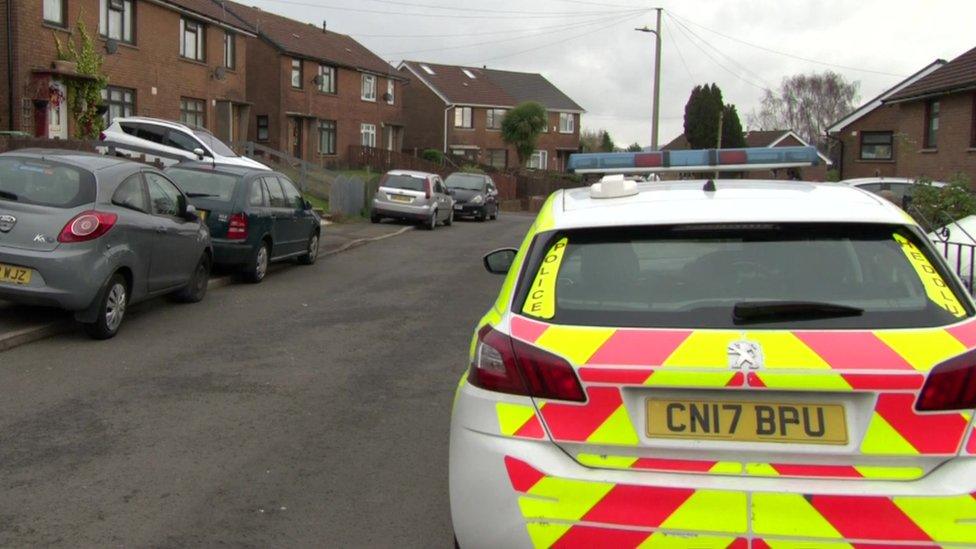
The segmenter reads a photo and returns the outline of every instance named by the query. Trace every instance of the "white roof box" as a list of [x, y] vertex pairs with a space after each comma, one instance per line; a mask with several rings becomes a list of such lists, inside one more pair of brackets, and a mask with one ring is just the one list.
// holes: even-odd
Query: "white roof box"
[[622, 198], [637, 195], [639, 192], [636, 181], [626, 179], [624, 175], [607, 175], [602, 178], [600, 182], [591, 185], [590, 190], [590, 197], [595, 199]]

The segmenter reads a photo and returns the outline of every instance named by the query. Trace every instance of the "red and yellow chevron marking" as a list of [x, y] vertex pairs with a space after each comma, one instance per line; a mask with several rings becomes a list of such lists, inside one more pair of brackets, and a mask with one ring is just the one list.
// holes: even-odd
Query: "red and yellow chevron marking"
[[[880, 456], [929, 455], [955, 455], [963, 442], [970, 418], [960, 413], [919, 414], [914, 411], [915, 395], [924, 383], [925, 374], [937, 364], [976, 345], [976, 319], [949, 328], [875, 331], [768, 331], [620, 329], [560, 326], [514, 316], [511, 325], [512, 335], [564, 357], [576, 366], [590, 399], [584, 404], [548, 403], [540, 412], [555, 441], [627, 446], [639, 445], [639, 436], [622, 400], [620, 387], [631, 386], [690, 388], [722, 388], [751, 391], [762, 390], [848, 392], [873, 392], [879, 394], [876, 408], [861, 446], [861, 453]], [[763, 346], [764, 369], [744, 375], [728, 368], [727, 344], [745, 338]]]
[[506, 456], [505, 463], [513, 489], [519, 493], [518, 503], [534, 547], [650, 547], [673, 542], [675, 547], [749, 547], [744, 541], [750, 531], [758, 540], [753, 540], [752, 547], [848, 547], [899, 544], [914, 544], [931, 547], [935, 544], [976, 544], [976, 494], [945, 497], [900, 496], [896, 497], [812, 495], [643, 486], [566, 479], [547, 475], [521, 460]]
[[503, 436], [510, 437], [536, 439], [545, 439], [545, 434], [535, 411], [535, 407], [531, 405], [515, 404], [503, 402], [496, 402], [496, 409], [499, 425], [499, 431]]
[[926, 471], [919, 467], [906, 467], [863, 465], [835, 465], [772, 463], [743, 463], [727, 461], [670, 459], [603, 455], [580, 453], [575, 456], [579, 463], [587, 467], [627, 470], [701, 474], [736, 475], [771, 477], [823, 478], [846, 479], [899, 480], [914, 480], [923, 477]]
[[967, 445], [966, 450], [967, 454], [976, 455], [976, 427], [970, 433], [969, 439]]

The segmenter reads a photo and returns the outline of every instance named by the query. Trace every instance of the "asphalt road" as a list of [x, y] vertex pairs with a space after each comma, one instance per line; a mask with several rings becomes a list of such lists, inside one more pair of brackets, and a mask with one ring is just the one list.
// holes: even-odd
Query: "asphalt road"
[[464, 370], [471, 331], [498, 291], [502, 280], [483, 271], [480, 255], [495, 247], [517, 245], [532, 219], [505, 213], [494, 223], [457, 222], [453, 228], [411, 232], [320, 260], [314, 267], [290, 267], [274, 273], [261, 285], [236, 285], [211, 292], [201, 305], [153, 303], [134, 310], [117, 338], [106, 342], [89, 341], [80, 331], [30, 344], [0, 354], [0, 546], [60, 545], [64, 546], [443, 547], [452, 546], [446, 474], [450, 406], [457, 381]]

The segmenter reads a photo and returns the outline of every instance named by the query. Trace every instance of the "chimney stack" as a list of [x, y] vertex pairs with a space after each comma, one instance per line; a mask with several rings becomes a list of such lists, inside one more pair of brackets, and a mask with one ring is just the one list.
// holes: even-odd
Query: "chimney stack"
[[323, 18], [322, 25], [322, 30], [323, 32], [327, 32], [327, 20], [324, 20]]

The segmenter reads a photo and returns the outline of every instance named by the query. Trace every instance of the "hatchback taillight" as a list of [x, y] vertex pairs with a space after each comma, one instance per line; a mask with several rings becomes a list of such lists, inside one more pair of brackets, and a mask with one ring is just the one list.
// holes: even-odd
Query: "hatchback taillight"
[[113, 227], [117, 220], [117, 215], [113, 213], [100, 212], [96, 211], [85, 211], [72, 218], [63, 228], [58, 237], [58, 241], [62, 243], [72, 243], [83, 242], [93, 240], [98, 238], [106, 233]]
[[432, 184], [430, 180], [426, 178], [424, 186], [425, 192], [425, 198], [430, 199], [432, 195]]
[[587, 400], [573, 368], [567, 361], [546, 351], [510, 337], [486, 325], [479, 333], [474, 362], [470, 368], [468, 379], [471, 384], [487, 390], [542, 398], [582, 402]]
[[944, 411], [963, 410], [976, 408], [976, 349], [950, 359], [938, 365], [931, 370], [916, 403], [916, 409], [920, 411]]
[[226, 237], [227, 239], [236, 240], [246, 240], [248, 235], [248, 221], [245, 213], [234, 213], [229, 218], [229, 224]]

